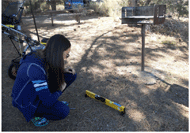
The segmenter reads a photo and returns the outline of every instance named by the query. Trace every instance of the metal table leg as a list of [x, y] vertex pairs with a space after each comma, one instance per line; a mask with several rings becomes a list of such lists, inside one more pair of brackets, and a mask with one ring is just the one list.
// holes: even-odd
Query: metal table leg
[[50, 13], [51, 16], [52, 26], [54, 26], [53, 21], [53, 15], [54, 14]]
[[145, 47], [145, 30], [146, 24], [142, 24], [141, 32], [142, 36], [142, 50], [141, 63], [141, 71], [144, 71], [144, 61]]

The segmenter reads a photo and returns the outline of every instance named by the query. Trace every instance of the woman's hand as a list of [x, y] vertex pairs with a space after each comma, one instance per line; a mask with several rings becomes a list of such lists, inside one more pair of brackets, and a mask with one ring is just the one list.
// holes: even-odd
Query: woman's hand
[[75, 74], [75, 70], [73, 68], [69, 67], [64, 70], [66, 73], [72, 73], [74, 75]]
[[62, 93], [66, 88], [67, 84], [64, 82], [63, 86], [62, 84], [60, 89]]

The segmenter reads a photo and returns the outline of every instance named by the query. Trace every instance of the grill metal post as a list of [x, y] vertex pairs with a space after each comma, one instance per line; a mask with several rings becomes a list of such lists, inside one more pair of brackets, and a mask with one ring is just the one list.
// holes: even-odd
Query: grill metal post
[[153, 5], [155, 6], [151, 6], [133, 7], [122, 7], [122, 14], [121, 18], [122, 22], [120, 23], [125, 24], [140, 24], [142, 25], [141, 29], [142, 41], [142, 47], [141, 64], [141, 71], [144, 71], [144, 66], [145, 58], [144, 60], [145, 54], [145, 28], [147, 24], [151, 24], [156, 25], [164, 23], [165, 19], [166, 7], [166, 5]]
[[146, 24], [142, 24], [141, 30], [142, 38], [142, 50], [141, 63], [141, 71], [144, 71], [144, 60], [145, 62], [144, 58], [145, 54], [144, 56], [145, 52], [145, 30]]

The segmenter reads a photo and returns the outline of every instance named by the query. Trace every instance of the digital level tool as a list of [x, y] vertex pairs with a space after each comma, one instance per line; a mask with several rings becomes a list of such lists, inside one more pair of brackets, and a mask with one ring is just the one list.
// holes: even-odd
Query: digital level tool
[[125, 113], [125, 107], [120, 105], [120, 104], [114, 102], [109, 100], [110, 99], [107, 99], [96, 94], [88, 90], [86, 90], [85, 97], [90, 97], [99, 101], [115, 109], [119, 111], [121, 115], [124, 115]]

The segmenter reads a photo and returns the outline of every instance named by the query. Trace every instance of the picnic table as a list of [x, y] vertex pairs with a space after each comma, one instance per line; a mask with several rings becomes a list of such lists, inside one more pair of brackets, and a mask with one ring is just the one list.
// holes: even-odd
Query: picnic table
[[[80, 23], [80, 17], [83, 13], [81, 12], [85, 9], [82, 8], [80, 9], [70, 9], [58, 11], [55, 10], [47, 11], [44, 13], [50, 14], [52, 25], [53, 26], [54, 26], [53, 21], [53, 16], [59, 14], [67, 13], [69, 16], [76, 16], [74, 17], [78, 19], [75, 20], [79, 23]], [[66, 12], [68, 12], [72, 12], [69, 14]]]

